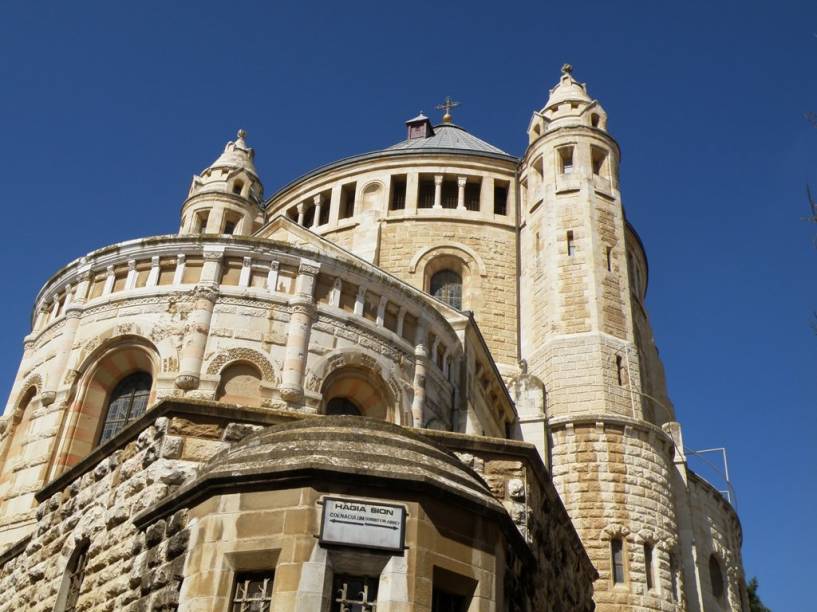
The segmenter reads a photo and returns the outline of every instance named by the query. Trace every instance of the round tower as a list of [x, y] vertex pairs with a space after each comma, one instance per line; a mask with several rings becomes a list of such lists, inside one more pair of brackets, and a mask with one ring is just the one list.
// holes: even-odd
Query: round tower
[[[641, 277], [646, 278], [646, 262], [636, 235], [626, 222], [619, 190], [620, 147], [607, 131], [607, 115], [602, 107], [572, 75], [572, 68], [566, 64], [544, 107], [534, 113], [528, 130], [529, 145], [520, 165], [520, 341], [523, 372], [515, 383], [526, 389], [541, 389], [543, 401], [520, 404], [520, 422], [525, 440], [536, 441], [552, 467], [554, 481], [600, 575], [595, 587], [598, 610], [631, 609], [658, 610], [673, 609], [678, 598], [676, 562], [672, 558], [677, 531], [672, 489], [673, 442], [659, 425], [675, 419], [664, 392], [644, 392], [641, 382], [652, 363], [652, 334], [638, 331], [633, 312], [641, 308], [645, 280], [632, 279], [628, 259], [637, 258]], [[649, 376], [663, 387], [663, 376]]]
[[260, 207], [263, 201], [263, 187], [254, 164], [255, 151], [246, 144], [246, 131], [238, 130], [236, 141], [229, 141], [219, 158], [200, 174], [193, 177], [188, 195], [182, 207], [180, 234], [213, 234], [250, 235], [262, 224], [263, 218]]

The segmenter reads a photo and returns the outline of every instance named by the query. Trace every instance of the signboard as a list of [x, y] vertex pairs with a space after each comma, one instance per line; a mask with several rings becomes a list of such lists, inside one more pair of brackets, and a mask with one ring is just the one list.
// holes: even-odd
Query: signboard
[[320, 538], [321, 544], [335, 544], [385, 550], [400, 551], [404, 550], [405, 507], [396, 505], [373, 503], [361, 500], [336, 498], [324, 498]]

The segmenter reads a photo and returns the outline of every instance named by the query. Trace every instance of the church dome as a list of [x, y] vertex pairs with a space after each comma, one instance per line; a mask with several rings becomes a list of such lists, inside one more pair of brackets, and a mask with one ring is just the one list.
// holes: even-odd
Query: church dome
[[333, 480], [348, 478], [374, 485], [376, 481], [399, 482], [401, 487], [422, 490], [431, 487], [443, 494], [456, 496], [491, 513], [507, 515], [501, 503], [496, 500], [485, 483], [452, 453], [438, 446], [427, 438], [397, 425], [375, 419], [353, 416], [326, 416], [304, 419], [268, 428], [247, 437], [229, 449], [217, 455], [201, 468], [198, 477], [147, 513], [152, 516], [163, 515], [183, 506], [189, 498], [196, 499], [221, 493], [224, 486], [228, 492], [236, 492], [246, 486], [261, 488], [267, 483], [315, 475], [330, 475]]
[[510, 154], [471, 134], [461, 127], [450, 123], [444, 123], [433, 127], [433, 134], [427, 137], [410, 138], [389, 147], [385, 151], [407, 151], [411, 152], [430, 151], [438, 152], [442, 150], [448, 151], [453, 150], [504, 155]]

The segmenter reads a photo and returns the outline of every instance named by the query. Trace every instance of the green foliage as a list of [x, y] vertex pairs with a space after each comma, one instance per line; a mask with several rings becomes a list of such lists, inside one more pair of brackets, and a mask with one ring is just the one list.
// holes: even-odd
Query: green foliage
[[759, 587], [758, 579], [754, 576], [747, 585], [747, 591], [749, 603], [749, 608], [750, 612], [771, 612], [771, 610], [763, 604], [757, 592]]

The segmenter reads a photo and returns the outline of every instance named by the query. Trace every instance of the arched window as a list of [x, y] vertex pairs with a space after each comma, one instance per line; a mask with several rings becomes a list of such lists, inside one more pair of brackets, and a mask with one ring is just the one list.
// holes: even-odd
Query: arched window
[[712, 554], [709, 559], [709, 571], [712, 593], [716, 599], [721, 599], [724, 594], [724, 579], [720, 564], [715, 554]]
[[152, 383], [152, 376], [145, 372], [137, 372], [127, 376], [119, 382], [111, 393], [109, 398], [105, 421], [99, 441], [102, 444], [113, 437], [126, 426], [138, 418], [145, 412]]
[[430, 283], [430, 293], [435, 297], [457, 309], [462, 309], [462, 277], [452, 270], [446, 269], [435, 273], [431, 278]]
[[355, 403], [347, 398], [343, 397], [335, 397], [328, 402], [326, 408], [326, 415], [340, 415], [361, 416], [361, 411]]
[[70, 559], [64, 575], [57, 599], [56, 605], [54, 609], [59, 612], [74, 612], [81, 592], [88, 555], [88, 549], [89, 545], [86, 540], [76, 548]]

